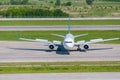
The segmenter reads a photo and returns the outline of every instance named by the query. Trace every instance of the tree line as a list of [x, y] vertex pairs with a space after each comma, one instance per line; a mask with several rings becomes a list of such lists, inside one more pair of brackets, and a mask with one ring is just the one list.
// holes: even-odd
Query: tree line
[[29, 0], [10, 0], [10, 3], [13, 5], [23, 5], [27, 4]]
[[26, 8], [10, 8], [4, 11], [0, 11], [0, 16], [3, 17], [12, 17], [10, 18], [15, 17], [20, 17], [18, 18], [25, 17], [67, 17], [70, 15], [66, 13], [59, 9], [53, 10], [48, 10], [40, 9]]
[[120, 0], [98, 0], [101, 1], [111, 1], [116, 2], [120, 2]]

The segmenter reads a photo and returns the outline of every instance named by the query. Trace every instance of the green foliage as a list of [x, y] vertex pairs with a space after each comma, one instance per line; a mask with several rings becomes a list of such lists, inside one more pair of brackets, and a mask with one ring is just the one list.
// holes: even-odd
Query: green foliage
[[58, 9], [51, 11], [53, 10], [36, 9], [32, 8], [10, 8], [5, 11], [1, 11], [1, 15], [4, 17], [12, 17], [10, 18], [17, 17], [67, 17], [68, 15], [68, 14], [63, 12], [62, 10]]
[[120, 0], [98, 0], [101, 1], [107, 1], [110, 2], [108, 1], [116, 2], [120, 2]]
[[[85, 1], [87, 0], [71, 0], [72, 6], [66, 6], [66, 4], [69, 5], [66, 3], [71, 1], [69, 0], [60, 0], [61, 6], [59, 7], [60, 6], [55, 6], [56, 0], [28, 0], [30, 1], [26, 4], [30, 4], [28, 5], [10, 5], [10, 1], [8, 0], [0, 0], [0, 4], [3, 5], [7, 5], [5, 6], [0, 6], [0, 11], [2, 11], [6, 10], [10, 7], [21, 7], [26, 6], [23, 8], [29, 7], [43, 9], [51, 10], [60, 9], [71, 16], [72, 17], [119, 17], [120, 15], [120, 0], [94, 0], [94, 1], [94, 4], [92, 6], [88, 6]], [[93, 1], [93, 0], [90, 0], [92, 1]], [[1, 18], [1, 14], [0, 16]]]
[[65, 16], [68, 17], [68, 14], [65, 13], [59, 9], [58, 9], [54, 10], [53, 16], [54, 15], [56, 17], [61, 17]]
[[64, 4], [66, 6], [71, 6], [72, 5], [72, 1], [71, 3], [70, 1]]
[[56, 1], [55, 5], [58, 6], [62, 5], [61, 4], [60, 0], [56, 0]]
[[28, 3], [28, 0], [10, 0], [10, 3], [13, 5], [23, 5], [24, 3], [24, 5]]
[[86, 2], [88, 5], [92, 5], [94, 0], [86, 0]]

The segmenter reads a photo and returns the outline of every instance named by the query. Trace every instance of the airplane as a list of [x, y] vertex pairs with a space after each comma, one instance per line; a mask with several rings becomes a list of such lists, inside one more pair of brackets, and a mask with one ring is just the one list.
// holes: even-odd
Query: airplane
[[70, 49], [74, 48], [72, 47], [77, 47], [76, 51], [81, 51], [81, 50], [80, 46], [83, 45], [83, 47], [85, 50], [89, 49], [89, 44], [101, 42], [104, 42], [114, 40], [119, 40], [120, 38], [116, 38], [104, 39], [100, 38], [102, 39], [93, 39], [89, 41], [86, 42], [85, 40], [75, 42], [75, 38], [79, 38], [78, 37], [89, 35], [87, 34], [83, 34], [75, 35], [75, 36], [69, 31], [71, 31], [70, 28], [70, 19], [69, 17], [68, 24], [68, 31], [66, 35], [65, 36], [63, 35], [57, 34], [53, 34], [51, 35], [63, 38], [63, 41], [59, 41], [53, 40], [52, 42], [44, 39], [31, 39], [23, 38], [19, 38], [19, 40], [31, 41], [36, 42], [42, 42], [43, 44], [43, 42], [48, 44], [50, 50], [54, 50], [55, 47], [57, 47], [57, 50], [61, 51], [64, 50], [70, 51]]

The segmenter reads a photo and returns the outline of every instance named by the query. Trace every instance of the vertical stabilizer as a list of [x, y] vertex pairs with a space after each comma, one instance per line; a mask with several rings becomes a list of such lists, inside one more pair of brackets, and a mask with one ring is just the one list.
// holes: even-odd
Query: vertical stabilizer
[[68, 23], [68, 33], [70, 33], [70, 18], [69, 16]]

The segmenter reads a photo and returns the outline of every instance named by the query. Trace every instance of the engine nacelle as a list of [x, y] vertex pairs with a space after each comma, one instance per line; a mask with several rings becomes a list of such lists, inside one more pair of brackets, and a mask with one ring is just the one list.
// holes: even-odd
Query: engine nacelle
[[55, 46], [52, 44], [50, 44], [49, 47], [50, 49], [54, 49]]
[[89, 46], [88, 45], [84, 45], [84, 49], [89, 49]]

